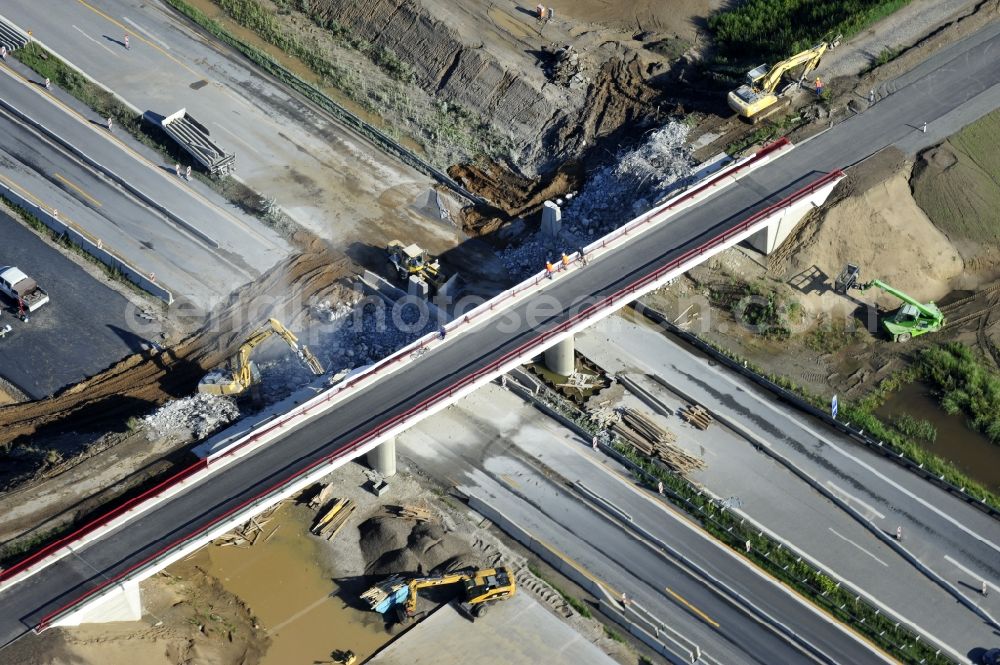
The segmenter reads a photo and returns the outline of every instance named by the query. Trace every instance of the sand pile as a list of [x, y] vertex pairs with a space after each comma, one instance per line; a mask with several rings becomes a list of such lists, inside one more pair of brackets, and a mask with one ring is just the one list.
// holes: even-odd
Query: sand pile
[[4, 649], [5, 662], [27, 665], [75, 665], [85, 663], [99, 663], [103, 665], [185, 665], [193, 663], [211, 663], [215, 665], [254, 665], [261, 662], [270, 642], [266, 633], [256, 628], [256, 620], [244, 603], [223, 588], [219, 581], [186, 562], [176, 567], [180, 576], [162, 574], [143, 582], [143, 601], [146, 617], [143, 621], [84, 625], [80, 627], [48, 630], [40, 636], [29, 635]]
[[[901, 164], [891, 153], [861, 166], [843, 182], [829, 202], [802, 223], [772, 260], [772, 268], [783, 274], [792, 285], [807, 282], [811, 287], [796, 296], [805, 309], [814, 313], [826, 312], [844, 300], [832, 292], [832, 283], [847, 262], [858, 264], [864, 281], [877, 278], [923, 301], [937, 300], [954, 288], [965, 266], [962, 258], [945, 234], [931, 222], [914, 200], [909, 187], [909, 164]], [[873, 290], [862, 297], [885, 308], [896, 308], [900, 304], [897, 299], [882, 292]]]
[[373, 517], [358, 526], [361, 536], [360, 545], [366, 564], [366, 573], [372, 575], [385, 575], [397, 573], [422, 574], [437, 573], [477, 565], [468, 544], [459, 536], [435, 523], [415, 523], [392, 517]]

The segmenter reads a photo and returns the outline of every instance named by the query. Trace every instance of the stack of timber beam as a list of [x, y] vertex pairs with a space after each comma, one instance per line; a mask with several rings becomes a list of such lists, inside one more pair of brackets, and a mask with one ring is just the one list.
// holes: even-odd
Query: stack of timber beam
[[356, 504], [351, 499], [341, 498], [335, 500], [329, 504], [317, 514], [317, 518], [310, 530], [314, 535], [330, 540], [338, 534], [356, 508]]
[[697, 428], [703, 430], [707, 429], [712, 420], [712, 416], [700, 405], [695, 404], [687, 406], [680, 411], [680, 414], [685, 421]]
[[639, 452], [649, 457], [658, 459], [675, 471], [682, 474], [705, 467], [703, 460], [685, 451], [675, 444], [676, 438], [672, 432], [662, 427], [646, 415], [634, 409], [625, 407], [619, 411], [621, 420], [611, 422], [611, 429], [621, 440], [631, 445]]

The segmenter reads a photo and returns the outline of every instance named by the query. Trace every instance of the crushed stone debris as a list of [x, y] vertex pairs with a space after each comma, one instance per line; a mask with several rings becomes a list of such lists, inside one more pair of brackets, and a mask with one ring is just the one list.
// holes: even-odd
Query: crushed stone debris
[[521, 244], [510, 246], [501, 252], [501, 259], [512, 276], [522, 278], [541, 270], [547, 261], [557, 261], [563, 252], [572, 253], [655, 206], [691, 176], [696, 166], [686, 142], [688, 127], [682, 123], [672, 121], [650, 133], [645, 143], [623, 154], [591, 174], [580, 192], [564, 201], [557, 201], [562, 207], [562, 226], [558, 239], [552, 239], [539, 231], [525, 238]]
[[144, 425], [152, 435], [163, 437], [173, 434], [186, 435], [200, 439], [205, 437], [239, 417], [240, 413], [234, 401], [229, 398], [203, 394], [197, 394], [180, 399], [171, 401], [142, 419]]

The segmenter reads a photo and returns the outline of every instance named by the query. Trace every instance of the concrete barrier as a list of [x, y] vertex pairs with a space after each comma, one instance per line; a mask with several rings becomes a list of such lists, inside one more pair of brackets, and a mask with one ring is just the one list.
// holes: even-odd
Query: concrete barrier
[[[35, 128], [91, 166], [104, 174], [127, 191], [157, 210], [213, 248], [220, 248], [219, 243], [213, 238], [172, 211], [168, 207], [131, 184], [129, 180], [95, 159], [79, 148], [71, 141], [67, 140], [50, 128], [35, 120], [28, 114], [23, 112], [17, 107], [0, 97], [0, 105], [24, 122]], [[3, 75], [16, 76], [11, 70], [4, 68], [0, 70]]]
[[[699, 404], [719, 422], [752, 442], [758, 450], [773, 459], [807, 484], [847, 513], [876, 537], [895, 551], [930, 580], [940, 586], [963, 605], [995, 628], [1000, 629], [1000, 625], [995, 618], [970, 600], [957, 588], [923, 563], [897, 541], [862, 515], [859, 511], [842, 499], [825, 485], [810, 475], [777, 451], [761, 437], [738, 422], [705, 406], [677, 387], [669, 384], [661, 378], [655, 377], [659, 383], [692, 404]], [[791, 545], [784, 543], [786, 548], [807, 559], [811, 558], [799, 552]], [[829, 577], [837, 577], [813, 562], [813, 566]], [[937, 644], [938, 648], [947, 649], [947, 645]], [[853, 588], [851, 593], [858, 593]]]
[[[578, 332], [600, 318], [682, 274], [690, 267], [730, 247], [768, 223], [769, 219], [804, 197], [817, 196], [820, 191], [828, 192], [844, 176], [840, 171], [825, 175], [782, 200], [752, 215], [746, 220], [702, 245], [686, 252], [666, 265], [588, 307], [570, 319], [539, 335], [370, 431], [260, 493], [240, 508], [240, 520], [267, 508], [257, 501], [283, 486], [297, 485], [303, 476], [312, 477], [315, 468], [343, 458], [349, 459], [366, 453], [388, 436], [394, 436], [416, 422], [435, 413], [498, 376], [512, 369], [544, 348]], [[380, 361], [230, 444], [208, 461], [202, 460], [158, 488], [155, 494], [143, 494], [141, 503], [130, 503], [127, 511], [115, 513], [114, 519], [99, 518], [0, 573], [0, 589], [25, 579], [72, 551], [69, 545], [82, 536], [86, 542], [103, 535], [225, 466], [276, 439], [305, 421], [327, 411], [352, 394], [417, 359], [427, 350], [445, 342], [436, 332], [429, 334]], [[543, 289], [550, 283], [540, 275], [478, 307], [476, 311], [447, 325], [447, 339], [468, 332], [526, 295]], [[102, 588], [93, 589], [42, 621], [39, 630], [50, 624], [53, 616], [67, 613], [74, 603], [86, 602]], [[761, 150], [757, 155], [770, 155], [779, 147]], [[216, 520], [236, 520], [228, 512]], [[159, 557], [158, 553], [149, 558], [145, 565]], [[165, 549], [181, 547], [179, 542]], [[213, 529], [217, 521], [204, 527]]]
[[173, 302], [172, 292], [152, 280], [145, 274], [104, 246], [100, 247], [83, 231], [75, 227], [70, 220], [53, 217], [52, 212], [17, 192], [3, 183], [0, 183], [0, 197], [5, 198], [11, 203], [24, 209], [57, 235], [65, 237], [81, 248], [86, 253], [110, 268], [119, 272], [135, 285], [168, 304]]
[[831, 416], [829, 412], [818, 408], [801, 397], [722, 353], [693, 334], [677, 326], [665, 314], [643, 303], [639, 305], [641, 313], [732, 370], [742, 375], [771, 392], [785, 402], [823, 422], [876, 452], [915, 473], [996, 519], [1000, 520], [1000, 511], [986, 502], [983, 498], [972, 496], [966, 490], [925, 469], [922, 465], [867, 435], [863, 432]]
[[613, 594], [597, 580], [582, 569], [577, 567], [544, 541], [535, 536], [486, 502], [471, 494], [468, 499], [469, 507], [484, 516], [562, 575], [590, 593], [598, 599], [601, 611], [672, 663], [694, 662], [693, 660], [685, 661], [677, 652], [693, 655], [698, 649], [695, 643], [677, 634], [684, 643], [671, 636], [666, 637], [676, 644], [672, 649], [660, 640], [655, 638], [628, 618], [612, 604], [615, 600]]

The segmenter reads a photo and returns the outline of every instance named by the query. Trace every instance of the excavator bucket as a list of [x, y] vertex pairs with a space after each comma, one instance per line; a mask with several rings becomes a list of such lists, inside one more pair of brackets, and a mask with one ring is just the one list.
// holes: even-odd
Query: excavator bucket
[[834, 291], [839, 294], [845, 294], [851, 289], [856, 287], [858, 283], [860, 274], [860, 270], [858, 266], [851, 264], [847, 264], [841, 273], [837, 277], [834, 283]]
[[302, 345], [300, 351], [300, 356], [302, 360], [315, 375], [318, 376], [323, 375], [325, 371], [322, 365], [316, 356], [310, 352], [307, 346]]

